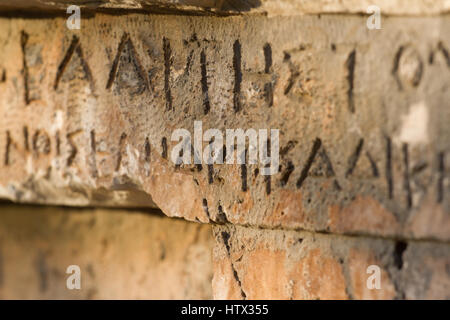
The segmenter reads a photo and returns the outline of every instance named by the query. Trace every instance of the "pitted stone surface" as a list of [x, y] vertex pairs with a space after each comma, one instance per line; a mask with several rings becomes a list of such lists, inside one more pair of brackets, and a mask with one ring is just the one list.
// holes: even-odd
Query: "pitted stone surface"
[[[213, 293], [215, 299], [386, 299], [449, 299], [450, 289], [450, 275], [447, 270], [450, 265], [450, 250], [448, 245], [431, 242], [405, 242], [371, 238], [339, 236], [280, 230], [265, 230], [231, 226], [214, 226], [215, 235]], [[369, 288], [367, 283], [371, 273], [367, 271], [370, 265], [380, 268], [380, 289]]]
[[[450, 194], [449, 97], [450, 69], [448, 32], [450, 20], [447, 16], [419, 17], [383, 17], [383, 30], [367, 30], [365, 17], [330, 15], [268, 18], [263, 16], [217, 17], [147, 15], [132, 14], [124, 16], [97, 14], [83, 20], [82, 30], [67, 30], [64, 18], [0, 18], [0, 55], [0, 196], [20, 202], [73, 205], [156, 206], [169, 216], [204, 222], [212, 222], [378, 236], [450, 240]], [[176, 128], [185, 128], [193, 134], [193, 121], [202, 121], [204, 129], [280, 129], [280, 172], [268, 178], [259, 174], [259, 165], [176, 165], [169, 159], [174, 145], [170, 136]]]

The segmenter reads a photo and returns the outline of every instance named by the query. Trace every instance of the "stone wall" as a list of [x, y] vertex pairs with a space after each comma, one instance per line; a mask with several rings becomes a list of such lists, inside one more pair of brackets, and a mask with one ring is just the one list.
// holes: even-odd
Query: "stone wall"
[[[250, 228], [231, 226], [214, 227], [215, 238], [213, 291], [215, 298], [222, 299], [408, 299], [450, 299], [450, 278], [449, 261], [450, 249], [448, 244], [425, 241], [397, 241], [379, 238], [338, 236], [330, 234], [325, 234], [279, 230], [261, 230]], [[367, 273], [367, 268], [372, 265], [378, 266], [380, 270], [380, 289], [371, 289], [366, 282], [372, 273]]]
[[[214, 232], [214, 273], [211, 296], [216, 298], [351, 299], [376, 298], [448, 298], [450, 266], [450, 112], [448, 107], [450, 76], [450, 20], [445, 0], [430, 6], [424, 1], [381, 1], [382, 29], [367, 29], [366, 2], [340, 1], [277, 1], [239, 1], [242, 6], [230, 7], [230, 1], [219, 2], [157, 1], [113, 2], [83, 11], [80, 31], [66, 28], [65, 1], [47, 2], [55, 10], [43, 15], [29, 14], [2, 6], [0, 34], [0, 197], [20, 203], [73, 206], [158, 208], [167, 216], [211, 225]], [[249, 162], [248, 144], [246, 164], [174, 164], [172, 155], [179, 141], [171, 139], [175, 129], [185, 129], [191, 134], [192, 144], [205, 150], [216, 141], [201, 135], [209, 129], [239, 129], [278, 129], [280, 133], [280, 162], [275, 175], [262, 175], [263, 165]], [[382, 288], [374, 291], [367, 288], [367, 268], [373, 264], [381, 268]], [[204, 289], [178, 297], [208, 297]], [[194, 123], [203, 125], [199, 137], [194, 132]], [[192, 235], [190, 231], [176, 236], [175, 242]], [[220, 156], [230, 155], [231, 144], [225, 148]]]
[[[210, 226], [173, 219], [147, 212], [135, 210], [99, 209], [80, 209], [57, 207], [2, 205], [0, 209], [0, 299], [212, 299], [211, 281], [213, 272], [212, 257], [213, 240]], [[66, 283], [71, 273], [65, 273], [69, 265], [76, 265], [80, 267], [81, 275], [81, 289], [68, 290]]]

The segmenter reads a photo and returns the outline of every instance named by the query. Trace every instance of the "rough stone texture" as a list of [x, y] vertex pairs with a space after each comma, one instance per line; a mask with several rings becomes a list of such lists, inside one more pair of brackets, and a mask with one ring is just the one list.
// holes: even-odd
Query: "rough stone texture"
[[95, 1], [73, 0], [0, 0], [0, 10], [22, 9], [49, 10], [64, 10], [70, 5], [78, 5], [85, 10], [100, 10], [104, 9], [125, 10], [141, 10], [153, 12], [227, 15], [232, 14], [263, 14], [269, 16], [286, 16], [323, 13], [366, 13], [369, 6], [374, 5], [379, 6], [384, 15], [414, 15], [435, 14], [448, 12], [450, 8], [449, 2], [444, 0], [107, 0]]
[[[263, 1], [106, 1], [87, 6], [107, 11], [82, 13], [81, 30], [67, 30], [64, 14], [41, 16], [3, 12], [0, 21], [0, 129], [0, 197], [23, 203], [76, 206], [159, 207], [165, 215], [214, 225], [215, 238], [213, 292], [215, 298], [344, 299], [450, 299], [450, 110], [448, 106], [450, 95], [450, 19], [447, 1], [378, 1], [383, 13], [381, 30], [367, 30], [366, 16], [360, 15], [372, 1]], [[108, 276], [95, 276], [98, 286], [78, 298], [123, 297], [122, 292], [140, 292], [135, 297], [210, 297], [205, 279], [211, 276], [207, 256], [207, 227], [153, 217], [148, 226], [131, 214], [118, 219], [114, 213], [94, 212], [97, 223], [74, 211], [69, 216], [47, 208], [46, 219], [36, 225], [54, 231], [40, 234], [46, 241], [13, 235], [28, 231], [35, 216], [20, 220], [20, 211], [5, 213], [3, 253], [11, 256], [25, 254], [20, 248], [37, 248], [39, 255], [23, 258], [26, 269], [10, 281], [3, 294], [13, 298], [20, 276], [35, 282], [28, 295], [69, 297], [66, 291], [37, 292], [42, 283], [60, 281], [65, 274], [47, 272], [50, 262], [59, 271], [73, 253], [90, 270], [91, 259], [71, 252], [72, 241], [95, 244], [87, 256], [100, 257], [114, 266], [116, 274], [128, 274], [128, 261], [133, 261], [136, 235], [144, 257], [161, 257], [161, 242], [175, 262], [167, 272], [164, 259], [148, 266], [140, 260], [133, 265], [138, 285], [118, 282], [119, 289], [111, 286]], [[261, 165], [175, 165], [170, 159], [175, 142], [170, 141], [174, 129], [183, 128], [193, 133], [194, 120], [203, 122], [203, 129], [280, 129], [280, 172], [270, 177], [260, 175]], [[367, 290], [367, 266], [374, 264], [382, 268], [382, 290]], [[101, 235], [122, 246], [103, 258]], [[181, 290], [161, 288], [165, 275], [181, 282]], [[187, 15], [139, 14], [122, 8], [174, 13]], [[65, 8], [67, 1], [52, 1], [51, 8]], [[38, 260], [40, 273], [29, 278], [26, 270], [35, 270]], [[52, 233], [64, 240], [61, 245], [53, 242]], [[36, 2], [25, 1], [15, 4], [29, 6]], [[145, 292], [146, 285], [159, 290]], [[115, 234], [123, 236], [123, 247]]]
[[[28, 206], [0, 205], [0, 299], [211, 299], [212, 258], [211, 254], [213, 243], [210, 226], [186, 222], [139, 211], [110, 210], [102, 209], [77, 209]], [[81, 290], [68, 290], [66, 286], [66, 270], [69, 265], [78, 265], [81, 269]]]
[[[431, 242], [406, 242], [383, 239], [327, 235], [314, 233], [279, 230], [267, 230], [230, 226], [214, 226], [215, 235], [213, 293], [215, 299], [450, 299], [450, 249], [448, 245]], [[370, 275], [366, 270], [369, 265], [378, 265], [381, 270], [381, 289], [368, 289], [367, 280]]]
[[[383, 18], [383, 30], [367, 30], [365, 17], [331, 15], [278, 18], [251, 16], [225, 18], [149, 15], [112, 16], [100, 14], [83, 20], [80, 32], [67, 30], [64, 18], [32, 19], [0, 19], [0, 71], [2, 81], [0, 85], [0, 195], [15, 201], [73, 205], [98, 205], [157, 206], [167, 215], [205, 222], [214, 221], [250, 225], [312, 230], [346, 234], [367, 234], [391, 237], [450, 239], [450, 216], [449, 95], [450, 65], [448, 32], [450, 20], [448, 16], [408, 18]], [[258, 174], [260, 165], [175, 165], [169, 158], [175, 143], [170, 140], [174, 129], [185, 128], [192, 133], [194, 120], [203, 120], [203, 129], [252, 128], [280, 129], [281, 172], [268, 178]]]

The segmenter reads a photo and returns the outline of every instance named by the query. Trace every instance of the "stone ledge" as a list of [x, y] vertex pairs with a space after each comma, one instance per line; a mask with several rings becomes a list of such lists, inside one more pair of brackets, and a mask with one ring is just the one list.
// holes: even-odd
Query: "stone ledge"
[[[383, 15], [432, 15], [448, 13], [450, 9], [450, 4], [444, 0], [428, 1], [430, 0], [342, 0], [243, 0], [105, 0], [86, 4], [81, 1], [78, 5], [85, 10], [139, 10], [143, 12], [158, 13], [221, 15], [249, 14], [262, 14], [270, 17], [277, 16], [293, 16], [309, 14], [366, 14], [368, 6], [374, 5], [379, 6]], [[21, 10], [48, 11], [65, 11], [69, 5], [77, 5], [78, 1], [70, 0], [16, 0], [12, 2], [4, 0], [0, 2], [0, 11]]]
[[[370, 234], [383, 237], [450, 240], [450, 209], [449, 102], [450, 63], [445, 35], [450, 23], [450, 17], [383, 18], [383, 30], [367, 30], [365, 17], [317, 16], [268, 18], [247, 16], [226, 18], [147, 15], [114, 16], [100, 14], [84, 20], [80, 31], [66, 29], [64, 18], [32, 19], [0, 18], [0, 61], [0, 196], [19, 202], [74, 205], [158, 206], [166, 215], [196, 221], [309, 230], [345, 234]], [[259, 175], [259, 165], [176, 165], [169, 159], [176, 142], [170, 142], [173, 130], [184, 127], [192, 133], [194, 121], [202, 121], [204, 129], [253, 128], [280, 129], [280, 172], [270, 177]]]
[[[211, 253], [214, 241], [210, 226], [157, 216], [138, 210], [71, 208], [12, 205], [0, 204], [0, 299], [211, 299], [212, 258]], [[68, 290], [65, 283], [69, 275], [65, 271], [70, 264], [80, 266], [81, 276], [81, 290]]]
[[[229, 225], [213, 228], [215, 237], [213, 292], [215, 299], [319, 299], [323, 300], [336, 299], [449, 299], [450, 277], [448, 270], [450, 263], [450, 245], [431, 242], [410, 242], [357, 238], [329, 235], [321, 235], [305, 232], [266, 230], [259, 230]], [[366, 269], [374, 264], [380, 271], [380, 289], [368, 288], [367, 281], [371, 274]]]

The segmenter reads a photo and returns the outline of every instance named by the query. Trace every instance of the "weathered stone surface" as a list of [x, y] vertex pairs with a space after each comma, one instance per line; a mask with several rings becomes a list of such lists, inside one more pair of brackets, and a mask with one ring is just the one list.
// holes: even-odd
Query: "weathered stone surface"
[[[365, 17], [332, 15], [293, 17], [240, 16], [227, 18], [130, 14], [125, 16], [98, 14], [82, 20], [82, 30], [68, 30], [62, 17], [39, 19], [0, 18], [0, 55], [0, 195], [15, 201], [73, 205], [98, 205], [157, 206], [167, 215], [205, 222], [217, 222], [352, 234], [369, 234], [379, 236], [450, 240], [450, 224], [449, 86], [450, 80], [449, 40], [450, 18], [446, 15], [430, 17], [383, 17], [383, 30], [367, 30]], [[192, 133], [195, 120], [203, 121], [203, 129], [280, 129], [281, 172], [268, 178], [259, 174], [260, 165], [175, 165], [170, 159], [172, 148], [171, 135], [176, 128], [185, 128]]]
[[[450, 249], [448, 245], [431, 242], [406, 242], [372, 238], [339, 236], [280, 230], [256, 229], [229, 225], [212, 227], [215, 235], [213, 293], [215, 299], [450, 299]], [[381, 289], [368, 289], [367, 280], [372, 273], [367, 274], [367, 268], [372, 265], [378, 266], [381, 271]]]
[[[167, 219], [135, 211], [0, 206], [0, 298], [161, 298], [278, 299], [450, 299], [450, 112], [448, 107], [450, 76], [449, 1], [361, 1], [289, 0], [233, 1], [147, 0], [82, 2], [81, 30], [68, 30], [64, 11], [70, 1], [23, 0], [12, 3], [0, 0], [0, 191], [0, 196], [17, 202], [75, 206], [159, 207], [167, 216], [213, 224], [215, 242], [213, 263], [210, 254], [213, 245], [209, 226]], [[262, 176], [262, 165], [175, 165], [170, 159], [176, 143], [170, 140], [175, 129], [184, 128], [193, 133], [194, 121], [202, 121], [203, 132], [209, 129], [280, 129], [280, 171], [272, 176]], [[70, 291], [65, 288], [66, 266], [78, 263], [83, 271], [83, 291]], [[364, 14], [369, 5], [379, 5], [382, 15], [382, 30], [368, 30]], [[375, 265], [381, 269], [381, 290], [367, 288], [367, 267]], [[15, 11], [20, 8], [47, 10], [45, 16]], [[205, 138], [203, 149], [211, 142]]]
[[215, 0], [106, 0], [89, 2], [73, 0], [0, 0], [0, 10], [15, 9], [64, 10], [70, 5], [75, 4], [87, 10], [115, 9], [142, 10], [153, 12], [206, 14], [240, 14], [244, 13], [259, 14], [270, 16], [287, 16], [320, 13], [366, 13], [369, 6], [377, 5], [384, 15], [418, 15], [444, 13], [449, 11], [450, 5], [446, 0], [338, 0]]
[[[4, 205], [0, 205], [0, 299], [211, 299], [212, 259], [211, 254], [213, 243], [210, 226], [162, 217], [140, 211], [109, 210], [103, 209], [76, 209], [70, 208]], [[81, 290], [68, 290], [65, 282], [69, 276], [66, 272], [68, 265], [78, 265], [81, 269]]]

